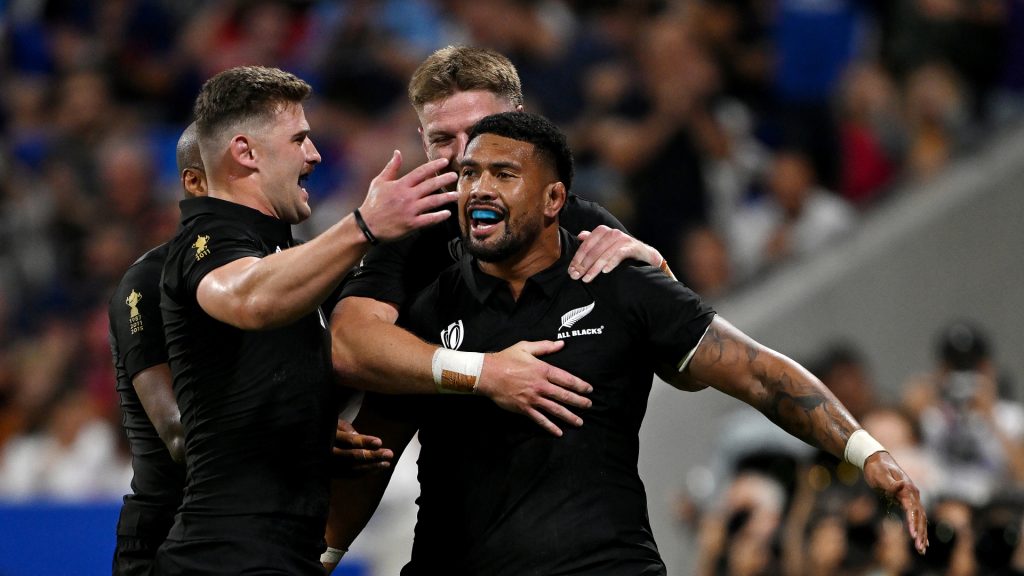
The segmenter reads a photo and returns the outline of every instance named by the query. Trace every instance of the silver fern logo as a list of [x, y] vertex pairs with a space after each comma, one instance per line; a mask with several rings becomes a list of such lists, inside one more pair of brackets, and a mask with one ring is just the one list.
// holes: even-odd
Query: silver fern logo
[[461, 320], [451, 323], [445, 330], [441, 331], [441, 342], [444, 347], [451, 350], [457, 350], [461, 345], [463, 339], [464, 331], [463, 323]]
[[570, 328], [580, 320], [588, 315], [594, 309], [596, 302], [590, 303], [592, 304], [571, 310], [563, 315], [561, 318], [561, 323], [559, 330], [563, 328]]
[[599, 335], [603, 333], [604, 325], [596, 328], [578, 329], [569, 330], [581, 320], [591, 313], [595, 307], [596, 302], [592, 302], [591, 304], [571, 310], [564, 314], [561, 318], [561, 324], [557, 332], [557, 339], [564, 339], [577, 336]]

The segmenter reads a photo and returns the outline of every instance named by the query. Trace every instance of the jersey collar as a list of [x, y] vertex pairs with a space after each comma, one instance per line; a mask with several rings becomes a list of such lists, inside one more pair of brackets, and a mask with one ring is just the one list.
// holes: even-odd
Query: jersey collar
[[[579, 240], [570, 234], [563, 228], [559, 228], [561, 251], [559, 259], [549, 267], [527, 279], [524, 294], [529, 286], [533, 285], [547, 297], [553, 296], [564, 281], [569, 280], [568, 271], [568, 266], [571, 260], [579, 246]], [[459, 265], [463, 276], [472, 295], [481, 303], [485, 303], [498, 288], [506, 286], [506, 281], [487, 274], [480, 270], [476, 259], [467, 252], [463, 256]]]
[[182, 200], [179, 205], [181, 212], [181, 222], [184, 226], [191, 220], [203, 215], [212, 215], [241, 222], [251, 227], [261, 236], [273, 240], [283, 247], [291, 246], [292, 242], [291, 225], [284, 221], [267, 215], [259, 211], [243, 205], [221, 199], [210, 197], [199, 197]]

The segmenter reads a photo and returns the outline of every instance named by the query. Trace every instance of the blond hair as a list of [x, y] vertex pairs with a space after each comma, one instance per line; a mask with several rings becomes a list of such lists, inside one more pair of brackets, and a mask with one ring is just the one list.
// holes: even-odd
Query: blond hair
[[493, 50], [467, 46], [448, 46], [434, 52], [414, 72], [408, 86], [408, 96], [413, 106], [419, 110], [425, 104], [446, 98], [458, 91], [484, 90], [506, 99], [513, 107], [522, 106], [523, 100], [521, 82], [514, 66], [505, 56]]

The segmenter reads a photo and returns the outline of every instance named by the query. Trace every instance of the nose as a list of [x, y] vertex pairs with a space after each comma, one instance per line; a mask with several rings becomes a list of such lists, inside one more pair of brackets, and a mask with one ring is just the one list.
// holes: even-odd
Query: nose
[[456, 134], [455, 139], [456, 149], [457, 153], [457, 157], [461, 158], [465, 152], [468, 142], [468, 133], [462, 132]]
[[493, 180], [486, 170], [470, 184], [469, 195], [471, 200], [491, 199], [496, 196], [493, 190]]
[[321, 163], [321, 157], [315, 145], [311, 139], [307, 138], [305, 144], [306, 162], [315, 165]]

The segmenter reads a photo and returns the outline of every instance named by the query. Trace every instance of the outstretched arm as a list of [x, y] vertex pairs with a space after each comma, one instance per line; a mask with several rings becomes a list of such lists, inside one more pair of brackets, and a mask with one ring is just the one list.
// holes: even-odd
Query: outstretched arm
[[664, 258], [654, 247], [645, 244], [622, 231], [602, 224], [593, 230], [579, 233], [578, 238], [583, 241], [569, 265], [570, 276], [574, 279], [581, 279], [586, 283], [594, 279], [598, 274], [610, 272], [625, 260], [630, 259], [638, 260], [663, 269], [670, 276], [674, 278]]
[[153, 424], [159, 436], [166, 446], [173, 460], [180, 464], [184, 464], [184, 443], [183, 430], [180, 420], [180, 413], [172, 389], [172, 378], [168, 364], [162, 363], [150, 367], [136, 374], [132, 379], [132, 384], [148, 417]]
[[[793, 435], [840, 458], [844, 458], [851, 436], [861, 427], [846, 409], [820, 381], [804, 368], [789, 358], [758, 343], [720, 317], [715, 317], [682, 376], [710, 385], [755, 407], [775, 423]], [[908, 528], [919, 552], [923, 553], [927, 545], [926, 517], [916, 486], [887, 452], [879, 451], [870, 455], [863, 465], [865, 479], [870, 486], [903, 507]]]
[[[433, 358], [438, 346], [426, 343], [408, 331], [395, 325], [399, 314], [394, 306], [365, 297], [346, 297], [337, 305], [331, 319], [334, 367], [348, 385], [384, 393], [434, 393], [438, 391], [432, 368]], [[582, 425], [582, 420], [565, 407], [588, 408], [592, 402], [581, 395], [591, 392], [591, 385], [536, 358], [560, 349], [563, 342], [534, 342], [517, 344], [500, 352], [486, 354], [474, 392], [488, 397], [504, 409], [525, 414], [554, 435], [561, 435], [561, 430], [546, 415], [551, 415], [575, 426]]]

